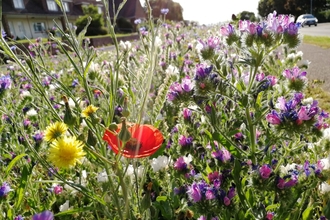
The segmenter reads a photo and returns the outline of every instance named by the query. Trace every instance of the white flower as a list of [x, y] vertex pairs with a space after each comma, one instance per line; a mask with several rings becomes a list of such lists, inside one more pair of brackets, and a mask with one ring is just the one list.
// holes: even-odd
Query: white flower
[[167, 167], [169, 162], [169, 158], [166, 156], [158, 156], [157, 158], [153, 158], [150, 162], [151, 165], [154, 172], [158, 172], [158, 171]]
[[62, 212], [69, 210], [69, 200], [66, 200], [66, 202], [64, 204], [60, 205], [59, 209], [61, 213]]
[[156, 47], [160, 47], [162, 45], [162, 41], [160, 37], [156, 36], [155, 39], [155, 45]]
[[83, 178], [86, 179], [87, 178], [87, 174], [86, 170], [83, 170], [82, 173], [81, 173]]
[[165, 72], [170, 75], [177, 76], [179, 75], [179, 71], [178, 68], [172, 65], [169, 65]]
[[330, 128], [327, 128], [323, 130], [323, 138], [326, 139], [330, 139]]
[[[134, 169], [133, 165], [129, 164], [127, 170], [126, 175], [130, 177], [131, 179], [131, 181], [133, 181], [135, 177], [134, 170]], [[144, 172], [144, 168], [143, 166], [139, 166], [137, 169], [136, 174], [138, 178], [141, 178], [142, 177]]]
[[126, 51], [130, 50], [131, 46], [131, 43], [128, 41], [122, 42], [124, 41], [120, 41], [120, 43], [119, 44], [122, 49]]
[[183, 158], [185, 163], [188, 164], [192, 161], [193, 158], [191, 154], [187, 155], [189, 156], [184, 156]]
[[320, 185], [320, 189], [321, 193], [325, 193], [330, 191], [330, 185], [328, 183], [324, 182]]
[[31, 96], [31, 93], [29, 91], [23, 90], [20, 95], [23, 99], [23, 97], [27, 97]]
[[32, 117], [37, 115], [38, 114], [36, 110], [35, 109], [31, 109], [25, 113], [27, 114], [25, 115]]
[[302, 104], [304, 105], [308, 105], [309, 103], [309, 105], [313, 103], [313, 98], [311, 97], [307, 98], [306, 98], [302, 100]]
[[101, 173], [98, 173], [97, 180], [97, 182], [107, 182], [108, 181], [108, 177], [106, 171], [102, 171]]
[[280, 170], [281, 174], [285, 175], [288, 174], [289, 170], [293, 170], [296, 169], [297, 164], [293, 163], [294, 164], [288, 164], [285, 166], [281, 165]]

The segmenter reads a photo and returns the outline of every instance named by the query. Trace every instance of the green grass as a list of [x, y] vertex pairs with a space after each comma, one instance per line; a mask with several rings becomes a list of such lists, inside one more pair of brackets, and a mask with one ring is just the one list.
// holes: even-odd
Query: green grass
[[330, 97], [330, 93], [321, 88], [323, 87], [322, 86], [323, 82], [316, 80], [313, 81], [308, 83], [308, 85], [304, 92], [305, 93], [305, 97], [313, 97], [313, 99], [318, 101], [319, 106], [325, 111], [330, 113], [330, 101], [329, 103]]
[[330, 37], [322, 36], [314, 36], [304, 35], [303, 38], [303, 43], [310, 44], [322, 47], [323, 48], [328, 48], [326, 49], [330, 48]]

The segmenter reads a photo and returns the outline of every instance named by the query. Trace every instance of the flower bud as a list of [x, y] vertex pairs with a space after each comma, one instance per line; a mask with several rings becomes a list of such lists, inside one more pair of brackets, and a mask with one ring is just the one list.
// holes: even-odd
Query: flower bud
[[131, 135], [130, 133], [127, 129], [126, 122], [126, 118], [123, 117], [122, 119], [121, 117], [122, 127], [120, 131], [118, 136], [121, 141], [126, 142], [130, 140], [131, 139]]

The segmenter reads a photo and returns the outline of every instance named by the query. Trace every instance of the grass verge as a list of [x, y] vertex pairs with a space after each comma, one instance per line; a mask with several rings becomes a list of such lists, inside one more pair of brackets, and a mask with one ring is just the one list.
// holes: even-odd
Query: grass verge
[[303, 43], [310, 44], [322, 47], [322, 48], [326, 48], [329, 49], [330, 47], [330, 37], [324, 36], [316, 36], [304, 35], [303, 38]]

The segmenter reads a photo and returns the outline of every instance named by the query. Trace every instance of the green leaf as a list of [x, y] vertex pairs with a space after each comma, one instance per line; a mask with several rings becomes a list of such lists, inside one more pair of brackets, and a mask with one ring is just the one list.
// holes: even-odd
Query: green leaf
[[77, 213], [79, 213], [87, 211], [92, 211], [97, 209], [94, 207], [83, 207], [81, 208], [71, 209], [66, 211], [60, 212], [54, 215], [55, 216], [71, 215]]
[[248, 189], [245, 195], [247, 199], [247, 200], [249, 203], [252, 208], [254, 204], [254, 198], [253, 193], [251, 189], [252, 188], [248, 188]]
[[14, 219], [13, 212], [12, 208], [11, 210], [10, 208], [7, 212], [7, 219]]
[[157, 202], [163, 201], [167, 201], [167, 196], [158, 196], [156, 199]]
[[5, 172], [6, 172], [6, 176], [7, 176], [9, 172], [18, 161], [25, 156], [27, 155], [25, 154], [21, 154], [17, 156], [9, 163], [9, 164]]
[[270, 205], [266, 207], [266, 211], [271, 210], [273, 210], [279, 207], [280, 204], [274, 204]]
[[302, 219], [304, 220], [308, 220], [311, 219], [312, 213], [313, 212], [311, 212], [314, 207], [312, 206], [310, 207], [309, 207], [306, 209], [305, 210], [302, 215]]
[[16, 192], [16, 193], [18, 197], [17, 201], [15, 203], [15, 209], [18, 210], [23, 200], [25, 193], [25, 188], [27, 184], [27, 180], [29, 175], [29, 171], [26, 165], [23, 167], [22, 176], [21, 174], [20, 184]]

